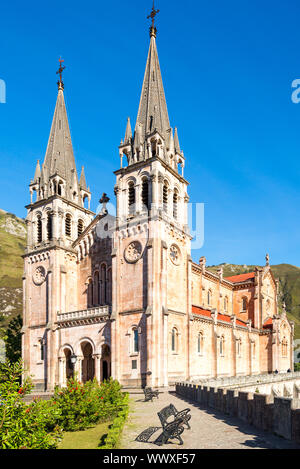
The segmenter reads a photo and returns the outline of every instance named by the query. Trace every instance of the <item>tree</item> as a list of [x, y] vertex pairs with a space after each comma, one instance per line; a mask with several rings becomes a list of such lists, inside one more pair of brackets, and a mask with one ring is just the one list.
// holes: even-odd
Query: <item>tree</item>
[[8, 360], [13, 363], [17, 362], [21, 357], [21, 337], [22, 319], [20, 313], [17, 317], [12, 319], [9, 323], [6, 333], [5, 341], [6, 343], [6, 355]]

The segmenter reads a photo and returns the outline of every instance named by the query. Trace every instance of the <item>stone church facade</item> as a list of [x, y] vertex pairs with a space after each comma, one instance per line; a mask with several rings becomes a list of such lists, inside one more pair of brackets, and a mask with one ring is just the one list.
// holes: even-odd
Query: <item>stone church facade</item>
[[177, 128], [171, 129], [156, 46], [156, 27], [150, 27], [150, 45], [136, 124], [133, 132], [128, 118], [125, 136], [119, 147], [120, 167], [115, 173], [116, 218], [109, 215], [106, 209], [108, 199], [104, 193], [101, 212], [96, 216], [90, 209], [91, 194], [87, 186], [83, 167], [78, 178], [64, 99], [64, 87], [61, 77], [58, 83], [58, 95], [44, 163], [37, 163], [35, 174], [30, 186], [31, 201], [27, 208], [27, 248], [24, 256], [22, 349], [26, 370], [32, 376], [37, 390], [52, 390], [55, 385], [64, 386], [75, 371], [82, 382], [95, 377], [99, 382], [111, 376], [126, 386], [164, 386], [180, 380], [225, 376], [251, 375], [293, 369], [293, 324], [288, 321], [285, 312], [278, 314], [277, 293], [278, 285], [271, 271], [268, 256], [265, 268], [257, 268], [252, 273], [224, 278], [222, 268], [217, 274], [209, 271], [203, 256], [197, 265], [191, 259], [191, 238], [188, 227], [188, 183], [184, 176], [185, 158], [180, 147]]

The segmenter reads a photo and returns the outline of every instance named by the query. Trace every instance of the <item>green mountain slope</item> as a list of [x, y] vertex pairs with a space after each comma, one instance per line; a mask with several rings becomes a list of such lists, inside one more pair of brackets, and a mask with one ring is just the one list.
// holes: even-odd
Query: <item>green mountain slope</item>
[[23, 255], [26, 243], [26, 226], [24, 220], [2, 210], [0, 210], [0, 328], [5, 329], [11, 319], [12, 319], [22, 312], [22, 288], [23, 260], [21, 256]]
[[[280, 309], [282, 301], [286, 303], [287, 314], [290, 320], [295, 321], [295, 339], [300, 338], [300, 268], [289, 264], [281, 264], [277, 265], [272, 265], [271, 268], [275, 278], [279, 278], [279, 291]], [[253, 265], [244, 265], [222, 264], [221, 265], [208, 267], [208, 269], [215, 273], [222, 265], [223, 269], [223, 275], [226, 277], [251, 272], [257, 267]]]

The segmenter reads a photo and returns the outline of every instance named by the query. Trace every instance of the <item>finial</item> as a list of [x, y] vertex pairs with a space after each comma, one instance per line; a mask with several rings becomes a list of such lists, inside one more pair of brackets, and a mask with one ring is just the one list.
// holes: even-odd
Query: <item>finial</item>
[[150, 37], [156, 37], [157, 32], [157, 28], [155, 26], [155, 19], [156, 15], [161, 11], [159, 10], [155, 10], [155, 7], [154, 0], [153, 1], [153, 5], [151, 14], [147, 16], [147, 19], [150, 19], [150, 17], [152, 21], [152, 25], [150, 27]]
[[107, 214], [108, 212], [106, 207], [107, 203], [111, 200], [110, 199], [107, 195], [106, 193], [103, 193], [102, 197], [99, 201], [101, 205], [102, 203], [102, 208], [100, 214], [101, 215]]
[[62, 73], [66, 67], [61, 65], [65, 61], [60, 58], [59, 57], [59, 61], [60, 65], [58, 71], [57, 70], [56, 74], [59, 74], [59, 81], [57, 83], [59, 91], [61, 88], [63, 91], [64, 87], [64, 84], [62, 80]]
[[269, 266], [270, 257], [269, 254], [266, 254], [266, 259], [265, 257], [266, 261], [266, 266]]

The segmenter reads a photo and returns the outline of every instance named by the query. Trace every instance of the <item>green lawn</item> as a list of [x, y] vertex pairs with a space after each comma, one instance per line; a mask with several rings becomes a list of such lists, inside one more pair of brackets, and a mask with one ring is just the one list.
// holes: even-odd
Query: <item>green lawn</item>
[[106, 423], [101, 423], [94, 427], [83, 431], [71, 432], [65, 432], [62, 440], [57, 449], [97, 449], [102, 437], [107, 434], [109, 426], [112, 422], [104, 422]]

